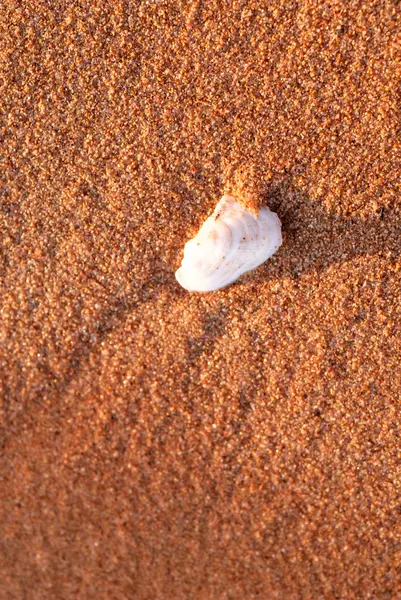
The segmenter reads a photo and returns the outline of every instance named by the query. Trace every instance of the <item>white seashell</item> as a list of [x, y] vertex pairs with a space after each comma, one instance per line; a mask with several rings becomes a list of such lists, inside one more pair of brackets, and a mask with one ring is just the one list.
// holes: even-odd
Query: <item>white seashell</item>
[[189, 291], [205, 292], [219, 289], [229, 285], [244, 273], [257, 267], [273, 255], [282, 243], [281, 228], [281, 223], [276, 213], [272, 212], [266, 207], [261, 208], [258, 218], [245, 209], [231, 197], [225, 194], [217, 205], [212, 216], [207, 219], [193, 239], [186, 243], [184, 250], [184, 257], [180, 268], [176, 271], [175, 276], [180, 285]]

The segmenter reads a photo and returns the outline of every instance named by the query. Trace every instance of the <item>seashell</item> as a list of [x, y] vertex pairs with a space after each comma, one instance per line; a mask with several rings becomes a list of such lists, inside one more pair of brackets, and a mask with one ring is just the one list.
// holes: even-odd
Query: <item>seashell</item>
[[257, 267], [273, 255], [282, 243], [281, 228], [281, 223], [276, 213], [272, 212], [266, 207], [261, 208], [257, 217], [245, 209], [232, 197], [225, 195], [220, 200], [213, 213], [204, 223], [195, 237], [186, 243], [184, 250], [184, 257], [180, 267], [175, 274], [177, 280], [181, 286], [189, 291], [203, 292], [216, 290], [229, 285], [243, 274]]

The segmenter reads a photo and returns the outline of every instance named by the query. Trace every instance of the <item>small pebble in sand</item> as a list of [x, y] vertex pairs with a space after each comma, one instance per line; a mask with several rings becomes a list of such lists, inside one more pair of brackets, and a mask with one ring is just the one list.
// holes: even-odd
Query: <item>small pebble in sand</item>
[[281, 223], [276, 213], [272, 212], [266, 207], [261, 208], [257, 217], [245, 209], [232, 197], [226, 195], [221, 198], [213, 213], [204, 223], [195, 237], [185, 244], [184, 251], [184, 256], [181, 266], [176, 272], [176, 278], [182, 287], [189, 291], [204, 292], [216, 290], [227, 286], [232, 283], [243, 274], [257, 267], [273, 255], [282, 243], [281, 228]]

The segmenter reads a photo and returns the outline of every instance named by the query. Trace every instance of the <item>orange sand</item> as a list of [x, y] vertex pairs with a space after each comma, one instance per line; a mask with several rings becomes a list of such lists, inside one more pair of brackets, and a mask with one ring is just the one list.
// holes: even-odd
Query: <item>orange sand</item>
[[[401, 599], [400, 323], [401, 249], [400, 178], [400, 4], [395, 0], [146, 1], [110, 0], [5, 0], [0, 6], [0, 387], [1, 391], [0, 542], [0, 600], [108, 600]], [[174, 280], [184, 244], [214, 207], [224, 190], [234, 192], [250, 209], [266, 202], [283, 220], [284, 245], [271, 260], [226, 290], [204, 295], [188, 295]]]

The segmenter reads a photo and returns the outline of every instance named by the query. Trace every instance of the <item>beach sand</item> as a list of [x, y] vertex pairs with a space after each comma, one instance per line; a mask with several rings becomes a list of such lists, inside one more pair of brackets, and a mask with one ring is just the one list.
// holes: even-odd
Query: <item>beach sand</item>
[[[106, 600], [395, 599], [401, 597], [401, 467], [400, 444], [401, 341], [400, 86], [400, 3], [394, 0], [186, 1], [9, 0], [0, 7], [0, 387], [1, 391], [0, 520], [0, 599]], [[206, 294], [188, 294], [174, 279], [185, 245], [227, 190], [253, 210], [266, 203], [283, 221], [283, 245], [272, 259], [225, 290]]]

